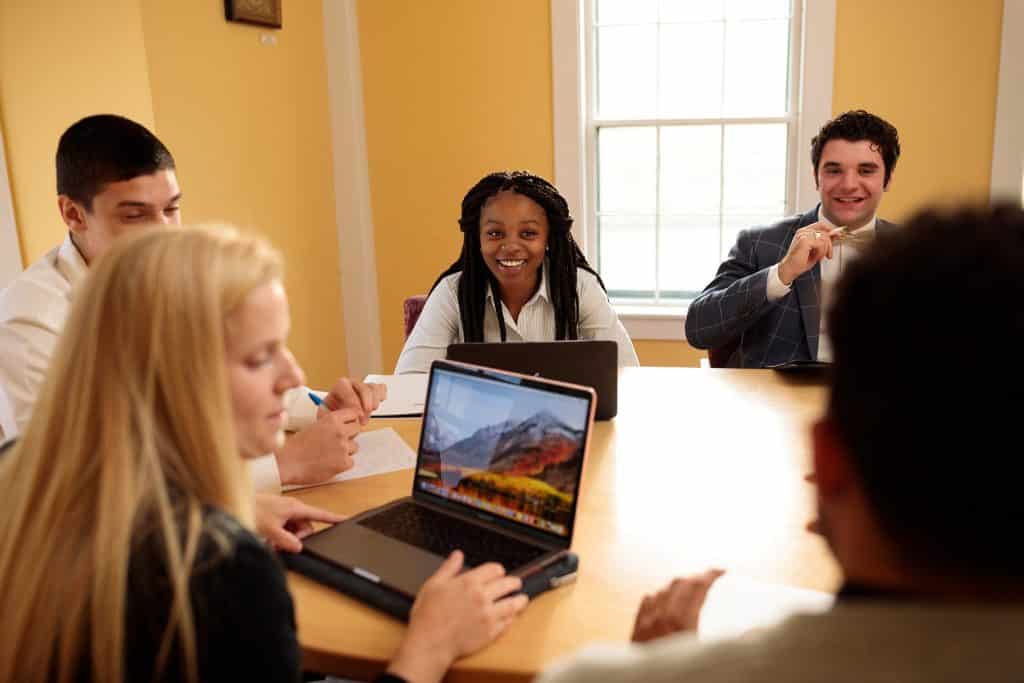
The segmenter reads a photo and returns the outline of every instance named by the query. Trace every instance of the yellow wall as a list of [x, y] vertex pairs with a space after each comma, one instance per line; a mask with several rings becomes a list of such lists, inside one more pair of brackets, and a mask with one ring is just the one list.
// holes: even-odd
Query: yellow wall
[[699, 367], [701, 359], [707, 357], [706, 351], [693, 348], [685, 342], [662, 340], [634, 340], [635, 349], [642, 366], [670, 366]]
[[548, 0], [493, 2], [477, 0], [359, 0], [358, 9], [367, 142], [381, 312], [384, 372], [392, 369], [403, 344], [402, 299], [411, 294], [426, 292], [442, 270], [457, 258], [462, 241], [457, 222], [462, 197], [472, 184], [492, 169], [527, 168], [549, 178], [553, 176], [553, 144], [550, 51], [550, 12]]
[[838, 0], [837, 7], [833, 109], [834, 113], [861, 107], [882, 115], [899, 129], [902, 151], [891, 190], [882, 202], [882, 214], [899, 221], [924, 202], [988, 199], [1002, 24], [1003, 0], [936, 2], [929, 0]]
[[140, 10], [136, 2], [86, 2], [35, 3], [0, 0], [0, 111], [10, 182], [24, 265], [34, 261], [62, 240], [66, 230], [59, 216], [56, 201], [54, 158], [59, 135], [72, 123], [86, 115], [108, 112], [121, 113], [151, 128], [153, 117]]
[[[156, 130], [175, 155], [184, 197], [182, 210], [187, 221], [226, 220], [264, 234], [284, 253], [293, 324], [291, 345], [311, 384], [325, 388], [347, 369], [346, 347], [343, 329], [331, 144], [328, 111], [321, 3], [307, 0], [285, 4], [282, 31], [225, 22], [222, 3], [205, 0], [141, 0]], [[260, 34], [274, 35], [277, 45], [262, 45]]]
[[[65, 230], [57, 214], [53, 158], [60, 132], [80, 117], [104, 111], [126, 115], [153, 129], [174, 153], [184, 194], [183, 211], [186, 221], [224, 219], [266, 234], [285, 254], [293, 322], [292, 347], [313, 385], [325, 387], [347, 368], [343, 328], [321, 10], [320, 2], [285, 3], [284, 30], [274, 31], [225, 22], [222, 3], [205, 0], [133, 0], [81, 3], [64, 0], [35, 7], [30, 3], [0, 0], [0, 111], [24, 262], [29, 264], [62, 239]], [[262, 46], [258, 35], [265, 32], [277, 37], [277, 45]]]

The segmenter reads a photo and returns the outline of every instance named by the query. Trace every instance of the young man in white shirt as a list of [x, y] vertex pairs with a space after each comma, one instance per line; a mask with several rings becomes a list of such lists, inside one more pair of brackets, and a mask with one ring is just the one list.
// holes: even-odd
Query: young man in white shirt
[[687, 340], [694, 347], [711, 350], [712, 363], [738, 367], [766, 367], [793, 361], [831, 361], [831, 349], [826, 324], [833, 286], [845, 266], [857, 258], [862, 248], [878, 235], [883, 238], [896, 226], [877, 217], [878, 204], [889, 187], [900, 150], [897, 129], [883, 119], [862, 110], [847, 112], [826, 123], [812, 141], [811, 156], [821, 203], [813, 210], [767, 226], [741, 231], [726, 261], [722, 263], [714, 279], [689, 306], [685, 323]]
[[[813, 427], [813, 460], [818, 516], [815, 526], [827, 541], [845, 579], [833, 609], [823, 614], [794, 616], [777, 626], [736, 639], [702, 643], [693, 635], [705, 594], [719, 572], [681, 580], [641, 604], [630, 646], [595, 648], [541, 676], [542, 683], [669, 681], [741, 683], [788, 681], [1019, 682], [1024, 667], [1020, 636], [1024, 629], [1024, 549], [1019, 541], [1021, 512], [1018, 422], [1024, 411], [1024, 390], [1016, 377], [993, 376], [994, 351], [1024, 343], [1024, 212], [1017, 205], [939, 213], [922, 213], [884, 243], [868, 249], [841, 277], [829, 321], [835, 354], [827, 413]], [[908, 351], [893, 353], [894, 339]]]
[[[69, 232], [63, 243], [32, 265], [0, 293], [0, 381], [13, 413], [16, 430], [27, 424], [57, 340], [69, 312], [75, 286], [85, 276], [89, 264], [99, 258], [118, 236], [147, 226], [179, 224], [181, 195], [176, 176], [174, 159], [165, 146], [145, 127], [117, 115], [96, 115], [75, 123], [61, 136], [56, 157], [58, 209]], [[257, 491], [275, 492], [286, 484], [317, 483], [351, 467], [356, 445], [353, 439], [383, 396], [383, 388], [340, 378], [324, 400], [332, 410], [319, 414], [302, 387], [287, 394], [289, 428], [299, 430], [277, 453], [261, 459], [252, 469]], [[0, 440], [14, 437], [14, 433], [3, 433]]]

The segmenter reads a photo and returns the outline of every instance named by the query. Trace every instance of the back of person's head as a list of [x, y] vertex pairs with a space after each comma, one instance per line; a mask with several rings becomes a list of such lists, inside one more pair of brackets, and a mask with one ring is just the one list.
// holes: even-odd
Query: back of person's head
[[825, 145], [831, 140], [838, 139], [856, 143], [865, 139], [877, 147], [884, 164], [884, 186], [888, 184], [900, 154], [900, 145], [897, 129], [890, 123], [878, 116], [863, 110], [850, 110], [825, 123], [811, 143], [811, 155], [812, 163], [816, 176]]
[[148, 537], [164, 558], [174, 600], [169, 613], [175, 639], [166, 656], [183, 658], [183, 671], [194, 671], [196, 647], [187, 585], [202, 530], [202, 506], [214, 506], [251, 522], [250, 486], [235, 439], [224, 351], [227, 319], [251, 291], [281, 275], [278, 253], [260, 239], [245, 237], [226, 227], [191, 229], [151, 229], [120, 239], [94, 267], [78, 293], [27, 431], [0, 464], [0, 609], [6, 623], [0, 644], [0, 680], [72, 679], [83, 666], [95, 680], [121, 680], [124, 642], [125, 588], [132, 543]]
[[902, 561], [915, 572], [955, 578], [1020, 579], [1024, 574], [1024, 551], [1016, 540], [1024, 510], [1020, 493], [1020, 424], [1024, 411], [1024, 383], [1015, 359], [1024, 339], [1024, 211], [1007, 205], [986, 208], [964, 208], [951, 213], [923, 211], [888, 239], [882, 239], [859, 260], [846, 266], [828, 322], [835, 353], [829, 415], [882, 530], [902, 553]]
[[[604, 288], [604, 283], [588, 262], [572, 236], [573, 219], [567, 202], [554, 186], [543, 178], [527, 171], [496, 171], [485, 176], [469, 189], [462, 201], [458, 223], [463, 236], [461, 256], [434, 282], [431, 292], [443, 278], [457, 272], [462, 273], [459, 283], [460, 312], [466, 341], [483, 341], [483, 321], [486, 290], [489, 285], [496, 294], [497, 282], [488, 269], [481, 254], [480, 226], [481, 214], [487, 202], [501, 192], [511, 191], [535, 201], [545, 211], [549, 228], [546, 260], [549, 268], [548, 281], [556, 319], [556, 339], [577, 339], [579, 318], [576, 269], [582, 268], [593, 274]], [[504, 341], [504, 317], [495, 293], [495, 308]]]
[[87, 116], [69, 127], [60, 138], [56, 156], [57, 194], [67, 196], [91, 211], [93, 198], [109, 183], [118, 182], [164, 170], [175, 170], [175, 162], [170, 152], [158, 138], [143, 126], [126, 118], [111, 114]]

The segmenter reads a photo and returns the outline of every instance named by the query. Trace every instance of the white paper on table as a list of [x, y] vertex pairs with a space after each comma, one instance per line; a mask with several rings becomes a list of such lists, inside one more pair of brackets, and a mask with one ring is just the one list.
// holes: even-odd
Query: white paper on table
[[388, 392], [387, 397], [370, 416], [374, 417], [419, 416], [423, 414], [429, 377], [428, 373], [415, 373], [399, 375], [367, 375], [364, 381], [385, 384]]
[[359, 448], [353, 459], [355, 463], [353, 467], [320, 484], [283, 486], [283, 490], [289, 491], [341, 481], [345, 481], [415, 467], [416, 455], [401, 437], [391, 428], [362, 432], [356, 438]]
[[806, 613], [815, 614], [824, 612], [831, 608], [834, 602], [834, 595], [825, 592], [771, 583], [727, 572], [712, 585], [700, 615], [698, 637], [702, 640], [736, 637], [755, 629], [770, 627], [793, 615]]

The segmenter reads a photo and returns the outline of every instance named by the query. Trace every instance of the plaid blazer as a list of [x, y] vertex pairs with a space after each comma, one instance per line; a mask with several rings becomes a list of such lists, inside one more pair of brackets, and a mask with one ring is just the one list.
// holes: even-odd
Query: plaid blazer
[[[820, 322], [820, 263], [795, 279], [792, 292], [778, 301], [770, 302], [767, 297], [767, 278], [770, 267], [780, 261], [786, 253], [796, 231], [817, 221], [818, 207], [806, 213], [785, 219], [775, 224], [741, 231], [726, 260], [720, 266], [714, 279], [690, 305], [685, 320], [686, 338], [693, 347], [705, 349], [739, 344], [727, 362], [729, 367], [759, 368], [795, 360], [811, 360], [817, 357]], [[879, 219], [875, 225], [879, 237], [895, 228], [895, 224]]]

